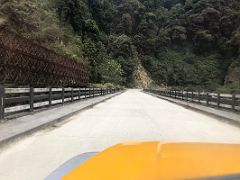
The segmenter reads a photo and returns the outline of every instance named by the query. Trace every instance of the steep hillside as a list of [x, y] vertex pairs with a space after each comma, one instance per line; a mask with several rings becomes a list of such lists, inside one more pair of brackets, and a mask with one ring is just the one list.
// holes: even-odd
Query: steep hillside
[[239, 89], [240, 37], [240, 0], [50, 0], [0, 0], [0, 22], [8, 24], [11, 29], [21, 34], [66, 54], [77, 58], [88, 63], [93, 67], [91, 81], [95, 83], [103, 83], [108, 82], [126, 85], [130, 87], [141, 84], [148, 84], [152, 79], [158, 84], [166, 84], [170, 86], [188, 86], [215, 90], [223, 86], [232, 89]]

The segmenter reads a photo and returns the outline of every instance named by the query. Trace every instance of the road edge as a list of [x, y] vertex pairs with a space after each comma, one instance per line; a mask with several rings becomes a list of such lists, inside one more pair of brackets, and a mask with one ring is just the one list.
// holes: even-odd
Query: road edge
[[194, 110], [194, 111], [202, 113], [206, 115], [211, 116], [217, 119], [226, 123], [234, 125], [240, 127], [240, 114], [234, 113], [235, 112], [226, 111], [219, 109], [214, 108], [201, 105], [189, 102], [179, 100], [166, 97], [154, 94], [148, 92], [142, 91], [144, 93], [152, 96], [158, 98], [168, 101], [175, 104], [179, 105], [188, 109]]
[[[40, 125], [36, 127], [30, 128], [32, 129], [27, 129], [23, 132], [21, 132], [5, 139], [0, 140], [0, 150], [6, 148], [15, 142], [16, 142], [20, 139], [24, 138], [37, 132], [43, 130], [56, 124], [64, 121], [70, 117], [85, 110], [90, 109], [97, 105], [115, 97], [120, 95], [126, 91], [122, 91], [115, 94], [112, 94], [112, 96], [104, 98], [104, 99], [97, 102], [91, 103], [91, 104], [77, 110], [73, 112], [67, 114], [55, 119]], [[14, 121], [14, 120], [15, 119], [11, 120]]]

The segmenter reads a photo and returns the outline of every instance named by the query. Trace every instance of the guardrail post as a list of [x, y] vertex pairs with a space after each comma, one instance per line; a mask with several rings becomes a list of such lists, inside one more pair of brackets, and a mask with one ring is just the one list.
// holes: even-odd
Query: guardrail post
[[75, 101], [74, 100], [73, 93], [73, 86], [71, 89], [71, 102]]
[[50, 86], [49, 91], [49, 106], [52, 106], [52, 88]]
[[186, 91], [186, 100], [187, 102], [189, 97], [188, 96], [188, 91]]
[[194, 102], [194, 92], [192, 90], [192, 102]]
[[81, 88], [78, 88], [78, 100], [81, 100]]
[[201, 95], [199, 90], [198, 92], [198, 102], [200, 105], [201, 101]]
[[0, 85], [0, 120], [4, 119], [4, 103], [5, 89], [4, 87]]
[[234, 92], [232, 95], [232, 110], [236, 111], [235, 110], [236, 102], [236, 94]]
[[206, 93], [206, 103], [208, 107], [209, 104], [209, 93]]
[[95, 96], [95, 88], [93, 88], [93, 99]]
[[30, 87], [30, 112], [33, 112], [34, 106], [34, 88], [32, 87]]
[[217, 107], [220, 108], [220, 106], [221, 96], [219, 92], [217, 94]]
[[62, 91], [62, 104], [64, 104], [64, 102], [65, 96], [64, 98], [65, 94], [64, 96], [65, 92], [65, 88], [63, 86]]

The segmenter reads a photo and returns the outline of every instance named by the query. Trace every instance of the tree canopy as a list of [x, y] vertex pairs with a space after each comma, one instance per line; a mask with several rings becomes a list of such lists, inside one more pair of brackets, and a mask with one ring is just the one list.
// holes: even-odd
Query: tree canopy
[[88, 63], [92, 66], [92, 75], [91, 80], [93, 83], [110, 82], [130, 86], [134, 86], [134, 73], [141, 64], [145, 68], [151, 78], [158, 84], [166, 83], [170, 86], [201, 86], [212, 90], [224, 85], [239, 88], [239, 82], [238, 74], [239, 70], [240, 28], [240, 0], [117, 0], [25, 0], [21, 1], [13, 0], [6, 0], [1, 2], [0, 13], [0, 19], [6, 21], [13, 30], [24, 35], [34, 39], [39, 42], [54, 48], [58, 51], [80, 59]]

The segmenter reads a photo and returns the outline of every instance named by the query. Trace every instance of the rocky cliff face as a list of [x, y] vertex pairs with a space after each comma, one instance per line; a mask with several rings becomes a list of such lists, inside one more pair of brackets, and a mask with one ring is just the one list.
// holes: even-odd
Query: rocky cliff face
[[136, 84], [137, 87], [140, 88], [146, 88], [153, 82], [149, 75], [146, 71], [141, 64], [139, 64], [134, 74], [134, 80]]

